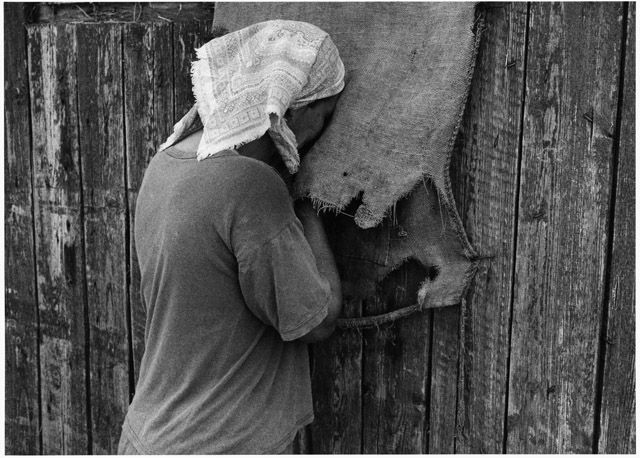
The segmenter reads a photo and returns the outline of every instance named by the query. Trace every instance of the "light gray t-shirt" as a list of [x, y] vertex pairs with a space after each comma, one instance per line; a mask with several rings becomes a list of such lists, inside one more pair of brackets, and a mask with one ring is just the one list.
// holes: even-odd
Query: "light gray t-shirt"
[[141, 454], [174, 454], [279, 453], [290, 443], [298, 429], [313, 420], [307, 344], [296, 340], [318, 325], [326, 317], [330, 288], [318, 273], [315, 260], [282, 179], [267, 165], [229, 150], [199, 162], [173, 146], [154, 155], [145, 174], [137, 199], [134, 225], [135, 246], [141, 271], [141, 291], [146, 308], [145, 347], [135, 394], [123, 426], [123, 432]]

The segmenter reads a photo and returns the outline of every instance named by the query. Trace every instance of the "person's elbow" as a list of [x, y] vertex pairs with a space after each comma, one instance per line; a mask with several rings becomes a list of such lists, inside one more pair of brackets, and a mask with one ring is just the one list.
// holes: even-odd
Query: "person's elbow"
[[339, 316], [340, 316], [342, 307], [342, 295], [338, 292], [333, 294], [329, 302], [328, 307], [327, 315], [321, 323], [299, 339], [300, 340], [306, 343], [316, 343], [325, 340], [331, 336], [335, 330]]

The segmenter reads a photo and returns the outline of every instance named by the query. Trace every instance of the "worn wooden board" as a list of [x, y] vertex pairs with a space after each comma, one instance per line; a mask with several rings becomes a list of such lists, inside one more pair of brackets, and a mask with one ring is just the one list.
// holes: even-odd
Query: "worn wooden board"
[[5, 46], [4, 52], [5, 74], [5, 145], [4, 179], [5, 231], [5, 414], [5, 451], [9, 454], [38, 454], [40, 450], [40, 434], [38, 348], [38, 323], [34, 258], [31, 156], [29, 93], [24, 9], [22, 3], [4, 3], [4, 41], [13, 45]]
[[458, 382], [460, 306], [451, 306], [432, 310], [433, 318], [431, 353], [431, 366], [429, 400], [429, 410], [428, 441], [425, 445], [425, 452], [432, 454], [451, 454], [455, 452], [457, 391]]
[[206, 14], [202, 20], [185, 23], [175, 23], [173, 26], [173, 43], [174, 55], [173, 59], [174, 67], [174, 93], [175, 107], [174, 122], [176, 122], [192, 107], [195, 102], [192, 89], [191, 78], [191, 64], [196, 58], [195, 49], [203, 45], [217, 35], [212, 32], [213, 22], [213, 17], [206, 17]]
[[123, 48], [125, 117], [125, 133], [128, 195], [130, 296], [134, 377], [136, 381], [139, 371], [139, 364], [144, 351], [144, 331], [146, 314], [140, 297], [140, 273], [135, 248], [134, 231], [136, 198], [147, 165], [160, 145], [171, 131], [174, 111], [172, 93], [173, 82], [172, 43], [172, 25], [168, 23], [123, 24], [122, 38]]
[[42, 450], [43, 454], [84, 454], [89, 451], [87, 426], [85, 310], [86, 304], [81, 203], [81, 179], [79, 161], [76, 102], [76, 57], [77, 45], [74, 26], [65, 25], [37, 25], [28, 27], [29, 75], [33, 141], [33, 155], [37, 282], [41, 340], [40, 349], [41, 372]]
[[592, 451], [597, 352], [604, 291], [603, 287], [608, 239], [608, 211], [611, 191], [612, 139], [617, 107], [617, 90], [620, 62], [622, 3], [532, 3], [530, 17], [518, 224], [507, 425], [507, 451], [511, 453], [588, 453]]
[[[369, 454], [398, 453], [422, 453], [424, 448], [426, 425], [427, 387], [429, 346], [431, 335], [431, 312], [423, 312], [378, 328], [364, 331], [362, 372], [363, 444], [362, 453]], [[415, 304], [419, 287], [427, 276], [426, 270], [416, 261], [410, 260], [394, 271], [381, 281], [376, 295], [366, 300], [363, 307], [365, 316], [379, 314]]]
[[[459, 371], [456, 366], [459, 310], [454, 307], [426, 313], [424, 326], [415, 324], [416, 317], [366, 333], [365, 342], [357, 331], [339, 331], [333, 338], [313, 347], [312, 365], [316, 421], [299, 440], [297, 451], [356, 453], [396, 451], [451, 452], [501, 452], [505, 441], [508, 452], [590, 452], [594, 440], [600, 452], [634, 452], [633, 316], [634, 310], [633, 262], [634, 168], [633, 80], [635, 7], [631, 4], [613, 227], [609, 222], [612, 181], [613, 126], [616, 117], [619, 58], [621, 54], [621, 5], [585, 4], [532, 4], [520, 204], [517, 211], [518, 142], [523, 88], [526, 4], [495, 4], [487, 9], [487, 23], [453, 171], [459, 208], [470, 238], [483, 259], [468, 298]], [[8, 84], [5, 132], [7, 355], [7, 452], [87, 453], [90, 433], [94, 452], [112, 451], [118, 394], [127, 395], [127, 384], [117, 386], [122, 358], [118, 324], [127, 282], [113, 285], [128, 259], [132, 282], [138, 281], [132, 233], [127, 256], [126, 229], [132, 232], [136, 193], [148, 161], [192, 101], [188, 71], [192, 48], [210, 39], [208, 22], [176, 24], [85, 25], [76, 45], [74, 29], [60, 25], [30, 26], [28, 35], [33, 141], [35, 248], [31, 232], [29, 139], [19, 121], [27, 118], [25, 93]], [[613, 243], [601, 416], [594, 418], [598, 386], [596, 367], [607, 263], [606, 247]], [[37, 396], [36, 297], [42, 319], [42, 449], [38, 449], [37, 399], [29, 403], [28, 389]], [[397, 306], [405, 280], [400, 275], [364, 304], [366, 314]], [[124, 72], [127, 157], [115, 155], [118, 102], [117, 72]], [[511, 273], [517, 258], [510, 383], [507, 390]], [[91, 364], [91, 431], [87, 431], [85, 361]], [[141, 356], [145, 311], [138, 309], [136, 355]], [[85, 359], [84, 307], [91, 332], [90, 359]], [[115, 31], [123, 26], [124, 50], [120, 71]], [[5, 48], [5, 61], [20, 67], [19, 49]], [[347, 315], [360, 315], [363, 305], [346, 300]], [[503, 433], [507, 391], [510, 395], [506, 438]], [[37, 263], [29, 265], [29, 250], [36, 249]], [[85, 303], [85, 250], [89, 299]], [[131, 206], [128, 224], [123, 205], [125, 198]], [[137, 286], [128, 293], [134, 303], [139, 299]], [[593, 424], [600, 424], [600, 437], [593, 437]], [[27, 87], [17, 71], [9, 75]], [[33, 281], [33, 268], [37, 268], [37, 294]], [[418, 340], [427, 347], [407, 348]], [[91, 249], [109, 242], [109, 250]], [[338, 240], [340, 226], [329, 236]], [[80, 93], [76, 98], [76, 66]], [[606, 238], [612, 226], [613, 242]], [[82, 43], [95, 43], [83, 51]]]
[[[329, 339], [311, 346], [311, 367], [312, 385], [315, 419], [310, 428], [311, 443], [310, 452], [318, 454], [353, 454], [362, 453], [362, 401], [361, 397], [362, 349], [362, 334], [354, 330], [337, 330]], [[353, 225], [353, 220], [342, 215], [323, 214], [323, 220], [327, 236], [334, 252], [336, 246], [339, 242], [341, 233], [348, 224]], [[346, 295], [343, 288], [343, 316], [348, 317], [362, 316], [362, 302]], [[339, 269], [341, 282], [352, 280], [348, 271]]]
[[77, 73], [80, 158], [82, 171], [85, 253], [89, 327], [90, 375], [90, 398], [92, 409], [92, 453], [97, 454], [115, 454], [129, 399], [128, 347], [126, 322], [127, 304], [125, 224], [126, 192], [124, 182], [124, 156], [121, 49], [120, 27], [109, 24], [76, 24], [76, 35], [78, 42]]
[[615, 203], [613, 246], [611, 257], [610, 286], [604, 372], [598, 453], [636, 454], [635, 413], [635, 249], [635, 140], [636, 136], [635, 119], [636, 102], [635, 93], [635, 3], [629, 3], [623, 89], [620, 124], [619, 149]]
[[[527, 5], [523, 3], [504, 3], [485, 8], [485, 23], [470, 94], [451, 168], [457, 205], [469, 239], [481, 258], [478, 270], [468, 293], [465, 311], [460, 372], [455, 449], [457, 453], [502, 453], [509, 341], [509, 321], [511, 296], [519, 146], [525, 62], [525, 40], [527, 24]], [[432, 401], [432, 419], [446, 418], [451, 394], [448, 390], [439, 403], [435, 397]], [[434, 348], [451, 346], [453, 342], [439, 344], [452, 337], [434, 325]], [[443, 445], [430, 451], [451, 452], [451, 439], [443, 429], [443, 437], [434, 442]], [[431, 384], [436, 387], [448, 383], [434, 379]], [[448, 320], [456, 320], [453, 312]], [[448, 328], [453, 329], [453, 323], [449, 323]]]
[[215, 6], [214, 2], [93, 2], [79, 3], [43, 2], [35, 5], [34, 17], [40, 22], [90, 22], [94, 23], [107, 21], [112, 23], [121, 22], [162, 22], [173, 21], [190, 22], [198, 20], [204, 15], [212, 16]]
[[[322, 454], [346, 454], [361, 453], [362, 420], [361, 415], [361, 374], [362, 338], [358, 332], [349, 330], [337, 330], [330, 338], [312, 346], [312, 362], [311, 373], [315, 420], [310, 427], [310, 452]], [[348, 309], [359, 309], [360, 305], [346, 301], [344, 307]]]

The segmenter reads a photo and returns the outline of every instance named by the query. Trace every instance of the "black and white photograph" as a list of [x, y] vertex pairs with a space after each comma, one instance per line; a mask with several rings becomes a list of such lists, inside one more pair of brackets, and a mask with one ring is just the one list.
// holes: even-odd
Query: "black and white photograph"
[[137, 455], [636, 454], [636, 258], [635, 254], [636, 138], [636, 2], [573, 1], [503, 2], [301, 1], [171, 2], [2, 2], [4, 85], [4, 455]]

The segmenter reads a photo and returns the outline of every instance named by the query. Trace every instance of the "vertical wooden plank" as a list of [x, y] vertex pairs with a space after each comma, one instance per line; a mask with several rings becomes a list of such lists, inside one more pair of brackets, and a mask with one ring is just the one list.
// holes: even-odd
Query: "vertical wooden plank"
[[175, 118], [174, 122], [176, 122], [192, 107], [195, 102], [192, 89], [191, 76], [191, 62], [196, 59], [195, 49], [203, 45], [220, 34], [213, 32], [213, 17], [208, 20], [183, 22], [178, 22], [173, 24], [174, 71], [174, 84]]
[[[466, 112], [463, 119], [457, 152], [453, 157], [452, 178], [459, 211], [469, 238], [482, 259], [468, 294], [461, 338], [460, 385], [457, 413], [457, 430], [433, 429], [451, 413], [446, 402], [451, 393], [445, 390], [446, 396], [431, 398], [431, 420], [433, 452], [451, 452], [451, 435], [455, 433], [455, 449], [457, 453], [502, 453], [509, 340], [509, 326], [512, 280], [518, 161], [525, 62], [525, 39], [527, 23], [527, 5], [523, 3], [505, 3], [486, 8], [485, 24]], [[451, 347], [451, 332], [454, 326], [452, 322], [447, 326], [434, 326], [434, 349]], [[434, 352], [432, 386], [445, 386], [450, 380], [440, 381], [438, 357]], [[452, 311], [449, 320], [457, 319]]]
[[429, 396], [429, 429], [428, 450], [425, 451], [431, 454], [450, 454], [455, 453], [457, 389], [458, 385], [459, 341], [460, 306], [456, 306], [433, 310], [433, 321], [431, 355], [431, 384]]
[[[318, 454], [361, 454], [362, 428], [361, 374], [362, 370], [362, 334], [356, 330], [344, 330], [338, 329], [330, 338], [311, 347], [311, 373], [315, 420], [310, 426], [311, 445], [310, 452]], [[323, 221], [329, 241], [335, 254], [340, 240], [340, 235], [348, 225], [353, 226], [353, 219], [340, 215], [324, 214]], [[360, 300], [350, 297], [343, 285], [343, 316], [348, 317], [362, 316], [362, 305]], [[353, 275], [338, 262], [339, 273], [342, 282], [354, 281]]]
[[40, 351], [43, 454], [83, 454], [88, 452], [86, 391], [85, 380], [85, 314], [86, 294], [84, 286], [84, 264], [81, 211], [81, 188], [78, 145], [76, 101], [76, 57], [77, 45], [74, 27], [69, 25], [48, 24], [29, 26], [28, 36], [33, 146], [34, 193], [37, 267], [37, 283], [41, 338]]
[[636, 454], [635, 422], [635, 258], [634, 254], [635, 240], [635, 99], [635, 3], [629, 3], [624, 78], [620, 125], [618, 170], [615, 208], [610, 290], [604, 373], [604, 382], [602, 388], [602, 404], [600, 420], [601, 430], [598, 447], [599, 453]]
[[40, 452], [40, 440], [38, 350], [38, 322], [35, 283], [32, 201], [31, 192], [31, 152], [29, 122], [29, 93], [24, 5], [20, 3], [4, 3], [5, 121], [5, 162], [4, 166], [5, 218], [5, 433], [5, 449], [8, 454], [36, 454]]
[[[321, 454], [354, 454], [361, 453], [361, 377], [362, 337], [357, 331], [339, 329], [327, 340], [312, 346], [312, 364], [311, 373], [315, 420], [310, 426], [311, 441], [310, 452]], [[344, 305], [346, 316], [357, 316], [353, 311], [361, 309], [359, 304], [351, 303], [347, 300]]]
[[[428, 361], [431, 324], [431, 312], [423, 312], [379, 328], [364, 331], [362, 382], [363, 388], [363, 453], [370, 454], [395, 453], [422, 453], [425, 440], [426, 421], [426, 381], [428, 374]], [[416, 261], [410, 260], [388, 275], [379, 285], [377, 294], [364, 303], [364, 315], [373, 315], [416, 304], [418, 288], [427, 276], [426, 269]]]
[[508, 453], [587, 453], [592, 450], [596, 369], [608, 234], [608, 216], [611, 188], [612, 138], [616, 114], [620, 60], [622, 3], [532, 3], [531, 8], [528, 53], [518, 225], [509, 387], [507, 449]]
[[168, 23], [148, 22], [150, 23], [128, 23], [123, 26], [123, 44], [125, 117], [129, 217], [130, 291], [134, 377], [137, 382], [140, 361], [144, 350], [144, 331], [146, 314], [140, 296], [140, 273], [135, 248], [134, 233], [136, 197], [147, 165], [159, 146], [170, 133], [173, 122], [173, 111], [172, 89], [173, 85], [172, 40], [172, 25]]
[[78, 95], [79, 139], [82, 171], [85, 249], [89, 328], [92, 447], [93, 454], [115, 454], [129, 398], [128, 354], [126, 320], [127, 293], [126, 289], [125, 222], [126, 196], [124, 182], [124, 151], [120, 25], [99, 23], [75, 25], [78, 44]]

